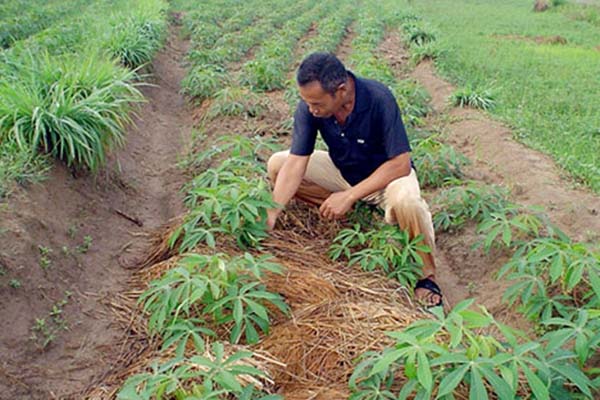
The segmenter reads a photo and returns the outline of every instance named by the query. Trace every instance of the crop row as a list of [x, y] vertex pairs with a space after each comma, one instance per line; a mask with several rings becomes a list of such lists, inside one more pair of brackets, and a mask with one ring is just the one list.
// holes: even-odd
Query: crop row
[[[256, 246], [266, 235], [266, 210], [274, 206], [266, 180], [264, 167], [255, 157], [266, 143], [241, 136], [232, 136], [223, 139], [197, 157], [210, 167], [195, 177], [189, 186], [186, 201], [189, 211], [181, 226], [173, 232], [169, 244], [181, 254], [176, 265], [151, 282], [139, 299], [148, 315], [148, 327], [151, 334], [162, 339], [162, 352], [176, 347], [175, 355], [149, 373], [145, 372], [129, 377], [119, 392], [118, 399], [151, 398], [159, 393], [177, 398], [194, 397], [217, 399], [276, 400], [282, 397], [266, 394], [241, 375], [260, 378], [264, 373], [246, 363], [252, 356], [252, 352], [242, 351], [226, 354], [225, 350], [231, 344], [218, 341], [223, 332], [229, 332], [229, 343], [234, 344], [241, 342], [252, 344], [258, 342], [262, 334], [268, 334], [273, 316], [288, 314], [288, 307], [279, 294], [269, 292], [261, 281], [265, 274], [281, 274], [284, 267], [273, 262], [270, 255], [253, 256], [249, 251], [234, 257], [215, 251], [233, 238], [242, 249]], [[207, 338], [214, 338], [210, 350], [206, 344]]]
[[[105, 160], [107, 150], [122, 143], [124, 127], [129, 121], [130, 112], [134, 104], [144, 100], [138, 89], [139, 79], [134, 69], [149, 61], [162, 42], [166, 32], [166, 3], [161, 0], [148, 2], [98, 2], [90, 6], [85, 13], [17, 42], [0, 55], [0, 71], [5, 79], [0, 84], [0, 142], [3, 149], [0, 154], [18, 153], [14, 162], [3, 160], [8, 166], [7, 179], [25, 180], [31, 171], [30, 166], [39, 164], [35, 159], [39, 153], [47, 153], [64, 161], [69, 165], [96, 170]], [[0, 192], [5, 192], [12, 182], [2, 181]], [[101, 20], [96, 17], [105, 13], [111, 18]]]
[[[251, 4], [253, 9], [261, 16], [252, 26], [240, 26], [238, 17], [233, 16], [227, 21], [234, 20], [233, 24], [225, 23], [219, 28], [212, 28], [208, 36], [214, 36], [214, 40], [196, 40], [192, 49], [189, 54], [189, 59], [192, 65], [182, 84], [184, 92], [200, 99], [213, 96], [219, 89], [227, 86], [234, 78], [227, 71], [228, 64], [239, 60], [252, 48], [274, 34], [285, 22], [302, 12], [311, 3], [307, 1], [297, 3], [289, 3], [289, 7], [279, 8], [274, 8], [266, 4]], [[203, 25], [198, 25], [198, 32], [204, 32]]]
[[34, 1], [10, 0], [3, 3], [0, 7], [0, 49], [8, 48], [15, 42], [45, 29], [57, 22], [70, 17], [79, 12], [90, 4], [93, 0], [78, 0], [70, 2], [56, 1]]
[[266, 91], [284, 88], [288, 72], [294, 59], [294, 50], [298, 41], [309, 29], [315, 19], [317, 20], [328, 13], [335, 7], [330, 3], [321, 4], [297, 17], [286, 22], [280, 31], [280, 34], [271, 38], [263, 43], [261, 47], [255, 54], [254, 59], [246, 62], [243, 67], [241, 83], [248, 85], [254, 90], [259, 91]]
[[[338, 12], [328, 15], [317, 23], [316, 34], [305, 42], [303, 58], [314, 52], [334, 52], [342, 41], [347, 32], [349, 26], [354, 19], [355, 7], [347, 3], [345, 4], [338, 4]], [[290, 108], [291, 113], [294, 112], [299, 100], [299, 95], [296, 82], [293, 78], [287, 82], [285, 98]]]

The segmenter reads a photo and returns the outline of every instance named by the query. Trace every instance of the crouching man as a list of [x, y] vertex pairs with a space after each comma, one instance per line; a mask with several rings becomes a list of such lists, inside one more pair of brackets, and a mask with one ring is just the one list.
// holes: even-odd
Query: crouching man
[[[410, 147], [397, 103], [391, 91], [382, 83], [356, 76], [346, 68], [338, 58], [328, 53], [313, 53], [302, 62], [296, 75], [301, 99], [294, 116], [294, 125], [291, 150], [273, 154], [268, 162], [268, 174], [274, 185], [273, 200], [284, 207], [294, 196], [319, 207], [321, 216], [327, 219], [342, 218], [359, 199], [384, 208], [386, 222], [398, 225], [413, 237], [422, 233], [426, 245], [432, 249], [431, 253], [423, 254], [423, 277], [415, 287], [415, 298], [426, 306], [442, 305], [441, 291], [435, 282], [434, 233], [430, 211], [425, 201], [421, 198], [419, 183], [411, 162]], [[268, 227], [273, 228], [282, 209], [273, 209], [268, 212]], [[314, 151], [318, 131], [328, 147], [328, 151]]]

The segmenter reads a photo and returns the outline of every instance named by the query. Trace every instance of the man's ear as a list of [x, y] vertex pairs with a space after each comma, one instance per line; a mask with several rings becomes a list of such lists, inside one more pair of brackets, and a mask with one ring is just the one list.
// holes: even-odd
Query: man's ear
[[348, 90], [348, 86], [346, 82], [339, 84], [336, 90], [336, 94], [338, 94], [339, 93], [342, 97], [345, 96]]

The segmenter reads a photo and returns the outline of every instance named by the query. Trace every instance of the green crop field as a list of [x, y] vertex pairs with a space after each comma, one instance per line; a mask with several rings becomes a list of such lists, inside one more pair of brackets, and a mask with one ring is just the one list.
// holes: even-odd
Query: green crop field
[[[7, 0], [0, 8], [0, 74], [0, 198], [9, 198], [14, 186], [42, 180], [53, 157], [69, 167], [95, 173], [104, 168], [109, 152], [124, 144], [137, 106], [145, 100], [140, 89], [152, 60], [167, 41], [186, 43], [179, 62], [186, 67], [179, 90], [189, 100], [185, 112], [194, 113], [194, 135], [179, 164], [189, 179], [182, 189], [184, 213], [156, 232], [144, 263], [129, 275], [131, 288], [111, 304], [126, 319], [124, 340], [118, 347], [125, 360], [112, 360], [102, 381], [89, 386], [85, 398], [132, 400], [168, 399], [239, 400], [320, 399], [382, 400], [409, 399], [595, 399], [600, 391], [600, 253], [597, 244], [574, 240], [557, 227], [543, 210], [516, 203], [506, 188], [469, 179], [464, 171], [471, 160], [447, 143], [434, 125], [429, 93], [408, 73], [421, 61], [432, 58], [439, 72], [459, 87], [449, 100], [456, 105], [478, 108], [511, 126], [516, 139], [549, 154], [577, 180], [600, 193], [600, 41], [597, 6], [553, 1], [546, 12], [534, 14], [531, 0], [384, 0], [376, 2], [297, 0], [80, 0], [74, 3]], [[360, 202], [344, 221], [321, 223], [316, 211], [293, 202], [272, 232], [267, 228], [267, 212], [279, 206], [272, 198], [266, 163], [270, 154], [288, 147], [293, 113], [299, 97], [293, 74], [300, 61], [315, 50], [337, 53], [355, 74], [383, 82], [395, 96], [411, 139], [413, 161], [422, 187], [436, 210], [433, 221], [438, 236], [465, 238], [463, 255], [475, 252], [495, 266], [494, 283], [504, 289], [492, 312], [469, 298], [448, 307], [418, 308], [413, 288], [422, 275], [424, 254], [436, 251], [397, 226], [386, 224], [380, 212]], [[40, 322], [33, 337], [48, 347], [54, 338], [46, 339]], [[38, 247], [45, 257], [52, 250]]]

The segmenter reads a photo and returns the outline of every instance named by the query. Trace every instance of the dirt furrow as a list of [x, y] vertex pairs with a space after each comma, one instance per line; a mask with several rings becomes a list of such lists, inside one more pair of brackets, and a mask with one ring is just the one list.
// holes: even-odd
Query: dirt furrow
[[[185, 74], [180, 62], [186, 50], [186, 45], [171, 31], [166, 47], [157, 56], [151, 67], [150, 85], [141, 88], [148, 101], [138, 110], [134, 127], [129, 128], [125, 147], [112, 155], [107, 167], [96, 176], [74, 177], [67, 168], [57, 162], [45, 183], [18, 192], [2, 210], [0, 222], [0, 262], [5, 275], [21, 283], [20, 289], [4, 285], [0, 287], [0, 320], [5, 322], [0, 332], [0, 399], [28, 398], [33, 399], [68, 398], [69, 393], [81, 391], [94, 377], [109, 368], [116, 352], [113, 346], [121, 339], [122, 331], [114, 322], [114, 318], [104, 305], [124, 289], [131, 272], [127, 269], [144, 256], [145, 246], [144, 234], [159, 227], [182, 211], [179, 189], [185, 179], [175, 165], [187, 139], [191, 135], [192, 119], [185, 100], [179, 93], [179, 83]], [[32, 333], [36, 334], [37, 340], [29, 339]]]

